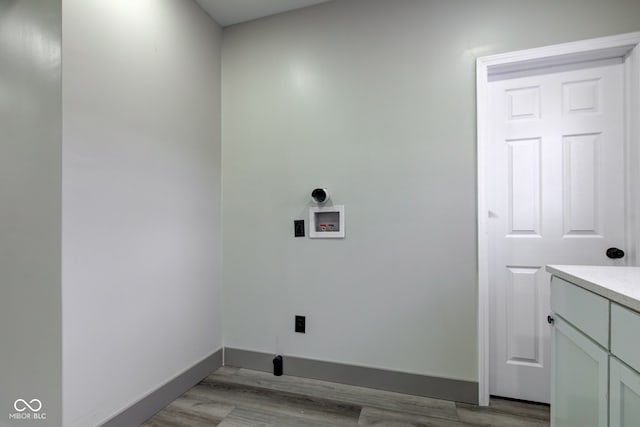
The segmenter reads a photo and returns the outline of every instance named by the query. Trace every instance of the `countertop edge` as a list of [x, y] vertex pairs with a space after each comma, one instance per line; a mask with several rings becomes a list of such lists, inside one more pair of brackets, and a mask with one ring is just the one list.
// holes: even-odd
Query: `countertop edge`
[[552, 275], [572, 283], [584, 289], [610, 300], [615, 303], [640, 313], [640, 301], [634, 298], [593, 282], [578, 276], [563, 271], [561, 266], [551, 265], [546, 265], [546, 271]]

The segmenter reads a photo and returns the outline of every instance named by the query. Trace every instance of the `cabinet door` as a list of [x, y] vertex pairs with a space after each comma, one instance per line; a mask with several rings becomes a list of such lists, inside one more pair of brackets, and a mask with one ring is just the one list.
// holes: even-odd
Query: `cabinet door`
[[608, 427], [608, 354], [605, 350], [558, 316], [556, 316], [552, 334], [551, 427]]
[[631, 369], [623, 364], [615, 358], [611, 357], [610, 366], [610, 378], [611, 390], [610, 395], [611, 403], [610, 407], [611, 415], [610, 427], [637, 427], [640, 423], [640, 374]]

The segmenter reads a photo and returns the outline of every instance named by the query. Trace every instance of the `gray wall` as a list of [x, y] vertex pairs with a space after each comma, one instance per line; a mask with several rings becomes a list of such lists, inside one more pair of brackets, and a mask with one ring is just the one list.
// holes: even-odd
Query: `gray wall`
[[[223, 51], [223, 175], [225, 346], [477, 381], [476, 141], [475, 61], [478, 56], [640, 30], [640, 1], [564, 1], [386, 0], [340, 0], [224, 29]], [[293, 239], [293, 218], [308, 218], [309, 192], [316, 186], [329, 187], [335, 203], [346, 206], [346, 240]], [[294, 314], [307, 314], [308, 332], [304, 336], [293, 332]]]
[[138, 1], [122, 0], [65, 0], [63, 4], [63, 106], [64, 120], [63, 171], [63, 279], [64, 427], [84, 427], [101, 423], [220, 348], [222, 344], [221, 324], [220, 133], [220, 29], [193, 1], [169, 0]]
[[[60, 277], [61, 189], [61, 91], [60, 72], [61, 0], [0, 0], [0, 426], [61, 425], [61, 281]], [[13, 406], [16, 399], [39, 399], [43, 406], [39, 413], [47, 416], [47, 422], [10, 421], [9, 414], [17, 412]]]

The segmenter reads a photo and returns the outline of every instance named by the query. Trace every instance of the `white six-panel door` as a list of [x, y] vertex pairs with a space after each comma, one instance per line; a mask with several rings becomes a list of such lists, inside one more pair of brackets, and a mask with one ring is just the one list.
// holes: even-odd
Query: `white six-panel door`
[[488, 160], [489, 253], [491, 355], [490, 394], [549, 403], [550, 359], [550, 336], [546, 318], [549, 311], [549, 277], [543, 267], [548, 264], [621, 264], [606, 257], [606, 249], [610, 247], [625, 249], [624, 114], [624, 84], [622, 59], [524, 72], [493, 78], [489, 91], [491, 116]]

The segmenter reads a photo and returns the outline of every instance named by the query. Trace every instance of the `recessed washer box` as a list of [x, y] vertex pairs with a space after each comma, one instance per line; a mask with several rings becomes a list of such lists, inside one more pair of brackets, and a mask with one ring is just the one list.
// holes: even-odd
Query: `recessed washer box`
[[309, 234], [310, 238], [345, 238], [345, 222], [344, 205], [337, 205], [335, 206], [310, 207]]

